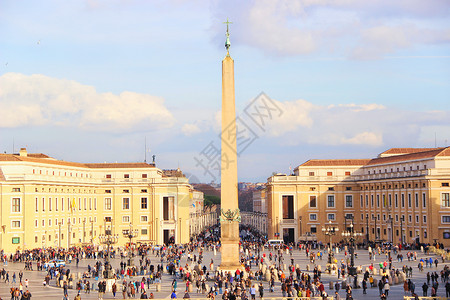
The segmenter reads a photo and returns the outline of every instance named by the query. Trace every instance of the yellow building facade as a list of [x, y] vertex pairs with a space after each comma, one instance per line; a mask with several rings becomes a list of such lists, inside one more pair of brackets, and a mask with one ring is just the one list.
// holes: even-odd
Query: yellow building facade
[[181, 172], [165, 172], [148, 163], [108, 163], [88, 164], [60, 161], [43, 154], [29, 154], [23, 147], [19, 154], [0, 154], [0, 217], [1, 231], [0, 248], [9, 253], [23, 249], [31, 249], [39, 247], [65, 247], [86, 244], [100, 245], [99, 235], [105, 233], [105, 218], [112, 220], [112, 234], [118, 235], [118, 246], [124, 246], [130, 240], [123, 235], [131, 227], [137, 235], [132, 243], [150, 243], [159, 245], [170, 242], [185, 243], [189, 242], [189, 212], [192, 200], [190, 196], [191, 186]]
[[[268, 178], [267, 186], [268, 238], [283, 238], [288, 241], [296, 242], [306, 235], [313, 236], [324, 243], [328, 242], [328, 237], [321, 230], [330, 224], [339, 228], [338, 235], [345, 230], [353, 220], [356, 231], [360, 233], [359, 242], [366, 240], [413, 243], [417, 241], [425, 243], [442, 242], [446, 247], [450, 246], [450, 147], [444, 148], [395, 148], [387, 150], [374, 159], [354, 159], [310, 160], [296, 168], [293, 176], [277, 175]], [[335, 236], [333, 240], [341, 240], [343, 236]]]

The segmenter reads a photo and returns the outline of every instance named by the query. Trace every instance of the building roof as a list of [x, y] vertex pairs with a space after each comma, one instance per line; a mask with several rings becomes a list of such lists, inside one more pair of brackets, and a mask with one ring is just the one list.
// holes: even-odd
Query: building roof
[[369, 159], [312, 159], [307, 161], [296, 168], [310, 166], [360, 166], [365, 165], [371, 160]]
[[88, 163], [84, 165], [88, 167], [91, 168], [148, 168], [155, 167], [155, 165], [142, 162], [137, 162], [139, 163]]
[[416, 160], [436, 157], [437, 156], [450, 156], [450, 146], [445, 148], [428, 148], [432, 150], [430, 150], [400, 155], [389, 156], [376, 158], [371, 160], [367, 165], [373, 165], [391, 163], [406, 161]]
[[0, 154], [0, 161], [16, 161], [31, 162], [43, 164], [57, 165], [73, 167], [88, 168], [94, 169], [109, 168], [150, 168], [155, 167], [155, 165], [141, 162], [133, 163], [80, 163], [58, 160], [41, 153], [37, 154], [27, 154], [27, 156], [22, 156], [15, 154]]
[[409, 154], [413, 153], [422, 152], [439, 149], [442, 149], [440, 148], [391, 148], [379, 154], [378, 157], [383, 157], [397, 155]]

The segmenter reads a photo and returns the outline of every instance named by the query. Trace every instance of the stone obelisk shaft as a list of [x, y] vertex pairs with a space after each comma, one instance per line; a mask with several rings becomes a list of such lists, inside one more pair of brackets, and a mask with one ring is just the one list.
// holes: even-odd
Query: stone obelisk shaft
[[[228, 53], [222, 62], [222, 131], [221, 154], [222, 159], [221, 178], [221, 208], [223, 212], [239, 212], [238, 207], [238, 190], [236, 132], [235, 94], [234, 81], [234, 62]], [[221, 220], [221, 260], [220, 269], [225, 270], [233, 271], [240, 267], [239, 250], [239, 222], [236, 220]]]

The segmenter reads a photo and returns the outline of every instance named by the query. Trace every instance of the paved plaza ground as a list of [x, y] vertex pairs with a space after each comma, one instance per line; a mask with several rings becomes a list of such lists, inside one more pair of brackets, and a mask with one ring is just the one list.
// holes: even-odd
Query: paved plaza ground
[[[55, 280], [52, 280], [51, 286], [44, 287], [42, 283], [46, 272], [44, 271], [24, 271], [24, 263], [13, 263], [9, 262], [4, 268], [10, 273], [10, 282], [14, 271], [17, 275], [20, 269], [24, 272], [23, 280], [29, 279], [29, 289], [32, 294], [32, 299], [63, 299], [63, 290], [55, 286]], [[439, 258], [439, 263], [438, 268], [425, 268], [423, 272], [419, 272], [417, 267], [418, 261], [413, 261], [409, 262], [405, 258], [402, 263], [398, 263], [395, 258], [393, 264], [395, 268], [401, 268], [403, 265], [412, 266], [413, 270], [412, 280], [416, 286], [416, 291], [421, 297], [422, 293], [421, 285], [426, 281], [426, 273], [429, 271], [435, 271], [439, 272], [444, 266]], [[156, 286], [152, 285], [147, 293], [153, 292], [155, 299], [170, 298], [173, 277], [165, 273], [162, 279], [162, 290], [156, 293]], [[378, 288], [369, 288], [366, 296], [362, 294], [362, 289], [354, 289], [353, 292], [354, 299], [380, 299], [379, 295]], [[292, 258], [294, 259], [295, 264], [299, 264], [301, 270], [306, 272], [306, 265], [310, 262], [304, 251], [294, 250]], [[83, 272], [87, 270], [88, 264], [95, 265], [95, 259], [86, 259], [80, 261], [77, 268], [75, 262], [67, 265], [73, 273]], [[355, 265], [360, 265], [364, 268], [370, 265], [369, 257], [367, 250], [359, 250]], [[13, 286], [19, 286], [16, 283], [0, 281], [0, 296], [3, 299], [10, 299], [9, 289]], [[393, 285], [389, 294], [389, 299], [403, 299], [404, 293], [402, 284], [398, 285]], [[216, 255], [211, 251], [204, 251], [204, 261], [207, 265], [213, 258], [215, 266], [220, 263], [220, 251]], [[334, 295], [334, 291], [329, 289], [329, 281], [337, 281], [337, 276], [323, 273], [322, 280], [329, 295]], [[277, 281], [274, 293], [269, 293], [268, 283], [264, 281], [265, 297], [281, 297], [280, 283]], [[182, 298], [184, 294], [185, 284], [178, 278], [178, 287], [177, 292], [178, 298]], [[92, 291], [89, 295], [82, 292], [82, 299], [97, 299], [97, 291]], [[315, 263], [321, 266], [322, 270], [325, 270], [327, 259], [326, 253], [321, 261], [317, 259]], [[440, 285], [438, 291], [438, 296], [445, 296], [445, 284], [441, 283], [439, 278]], [[190, 294], [191, 298], [205, 298], [207, 295], [195, 293], [195, 287], [194, 292]], [[149, 257], [154, 265], [158, 264], [160, 260], [150, 253]], [[374, 265], [386, 259], [384, 254], [377, 256]], [[73, 299], [78, 291], [69, 289], [69, 299]], [[114, 268], [118, 268], [120, 263], [120, 259], [113, 259], [112, 263]], [[428, 255], [418, 252], [419, 259], [423, 257], [436, 257], [433, 255]], [[113, 299], [112, 293], [107, 292], [103, 299]], [[338, 261], [344, 258], [343, 252], [335, 255]], [[291, 257], [285, 254], [284, 262], [289, 264]], [[184, 256], [181, 261], [181, 265], [185, 265], [188, 257]], [[122, 295], [119, 291], [115, 297], [122, 300]], [[341, 290], [340, 294], [345, 300], [345, 291]], [[137, 276], [135, 280], [140, 280], [143, 276]], [[138, 263], [138, 258], [134, 258], [135, 263]], [[404, 256], [406, 257], [406, 251], [403, 251]], [[220, 294], [217, 299], [222, 299]], [[314, 264], [310, 264], [312, 270]], [[252, 269], [257, 270], [256, 265]], [[265, 250], [267, 256], [269, 251]], [[359, 279], [363, 276], [359, 274]], [[212, 281], [208, 284], [212, 285]]]

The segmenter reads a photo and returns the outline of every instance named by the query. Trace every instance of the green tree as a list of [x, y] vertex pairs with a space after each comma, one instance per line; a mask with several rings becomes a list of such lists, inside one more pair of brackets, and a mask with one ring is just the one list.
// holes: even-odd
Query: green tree
[[216, 204], [220, 204], [220, 200], [221, 200], [219, 196], [209, 195], [205, 195], [204, 198], [204, 205], [207, 206], [211, 206]]

